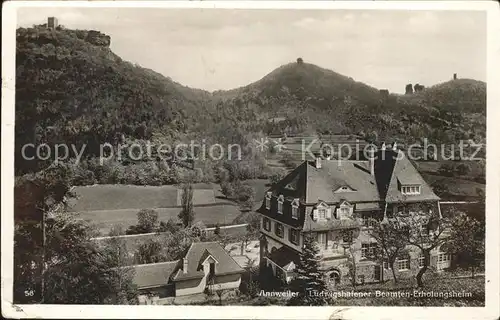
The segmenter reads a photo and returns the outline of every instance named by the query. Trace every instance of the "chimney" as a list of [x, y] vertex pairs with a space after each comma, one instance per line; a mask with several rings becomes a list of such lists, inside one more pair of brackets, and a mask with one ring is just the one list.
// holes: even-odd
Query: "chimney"
[[369, 159], [370, 173], [373, 177], [374, 173], [374, 161], [375, 161], [374, 157], [375, 157], [374, 151], [375, 150], [371, 149], [369, 155]]
[[457, 73], [454, 73], [453, 76], [453, 80], [456, 80], [457, 78]]
[[183, 258], [183, 273], [186, 274], [187, 274], [188, 263], [187, 258]]
[[318, 169], [320, 169], [322, 164], [321, 161], [321, 159], [318, 155], [315, 160], [315, 167]]

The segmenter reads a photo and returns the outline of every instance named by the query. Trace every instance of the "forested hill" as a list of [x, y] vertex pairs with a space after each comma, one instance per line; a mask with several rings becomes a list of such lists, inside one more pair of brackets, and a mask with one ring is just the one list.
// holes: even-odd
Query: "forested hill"
[[201, 90], [185, 87], [151, 70], [139, 67], [123, 60], [109, 49], [111, 38], [97, 31], [59, 29], [51, 30], [42, 25], [32, 28], [17, 28], [16, 73], [16, 147], [31, 142], [46, 142], [50, 144], [61, 142], [81, 144], [86, 143], [88, 152], [97, 152], [99, 143], [107, 142], [112, 143], [121, 139], [122, 135], [139, 139], [149, 139], [154, 131], [163, 131], [167, 136], [188, 130], [196, 120], [192, 114], [199, 114], [202, 102], [208, 100], [210, 93]]
[[437, 142], [448, 143], [470, 138], [481, 141], [485, 138], [486, 86], [484, 82], [468, 79], [458, 79], [432, 86], [421, 91], [405, 95], [396, 94], [374, 88], [351, 78], [306, 62], [299, 58], [296, 62], [284, 65], [271, 72], [260, 80], [243, 87], [227, 91], [217, 91], [213, 95], [229, 104], [234, 103], [242, 105], [260, 106], [260, 111], [270, 117], [285, 118], [289, 120], [285, 125], [293, 124], [307, 130], [326, 133], [367, 134], [371, 132], [370, 136], [385, 140], [396, 140], [410, 142], [426, 137]]
[[[19, 156], [21, 147], [27, 143], [46, 143], [86, 144], [86, 156], [91, 157], [99, 152], [99, 144], [106, 142], [113, 144], [126, 139], [149, 140], [159, 136], [161, 140], [177, 141], [190, 138], [205, 139], [219, 143], [239, 143], [247, 146], [256, 135], [292, 133], [299, 134], [359, 134], [374, 140], [413, 142], [424, 137], [439, 143], [448, 143], [470, 138], [483, 143], [485, 138], [486, 84], [475, 80], [459, 79], [434, 86], [410, 95], [396, 95], [374, 88], [345, 76], [300, 60], [281, 66], [258, 81], [241, 88], [211, 93], [183, 86], [156, 72], [124, 61], [110, 50], [111, 37], [96, 31], [60, 29], [51, 30], [42, 25], [31, 28], [19, 28], [17, 32], [16, 81], [16, 170], [18, 174], [38, 170], [41, 166], [35, 161], [25, 161]], [[270, 118], [285, 119], [279, 123], [269, 122]]]

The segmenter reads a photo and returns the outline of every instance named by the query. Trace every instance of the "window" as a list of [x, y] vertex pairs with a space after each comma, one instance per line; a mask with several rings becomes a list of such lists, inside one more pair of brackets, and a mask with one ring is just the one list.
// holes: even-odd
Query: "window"
[[283, 195], [280, 195], [278, 198], [278, 210], [277, 208], [278, 213], [282, 214], [283, 212], [283, 205], [284, 199]]
[[265, 200], [265, 206], [267, 210], [268, 208], [268, 211], [271, 207], [271, 200], [272, 196], [270, 192], [269, 191], [266, 195]]
[[294, 229], [290, 229], [289, 236], [289, 241], [294, 244], [298, 245], [299, 243], [299, 231]]
[[425, 261], [425, 257], [422, 255], [421, 254], [418, 258], [418, 267], [420, 268], [424, 267]]
[[359, 283], [364, 284], [365, 282], [365, 275], [359, 275], [358, 278]]
[[283, 225], [279, 223], [275, 223], [275, 233], [278, 237], [283, 238], [284, 234], [284, 229]]
[[387, 269], [386, 270], [390, 269], [388, 261], [383, 261], [382, 266], [383, 264], [383, 269]]
[[327, 209], [325, 208], [318, 208], [318, 213], [319, 219], [326, 219], [327, 215]]
[[443, 253], [439, 253], [438, 256], [438, 260], [436, 261], [441, 262], [449, 262], [451, 260], [451, 256], [449, 254]]
[[410, 268], [410, 259], [408, 258], [404, 258], [406, 259], [400, 259], [396, 260], [396, 266], [399, 271], [409, 270]]
[[317, 239], [318, 245], [321, 247], [325, 247], [326, 249], [327, 241], [327, 233], [323, 232], [319, 232], [318, 234], [317, 232]]
[[429, 234], [428, 224], [427, 226], [427, 224], [423, 224], [419, 226], [420, 232], [421, 235], [424, 236]]
[[419, 186], [402, 186], [401, 189], [402, 194], [409, 195], [416, 195], [421, 193], [421, 187]]
[[340, 210], [340, 214], [344, 215], [345, 216], [349, 214], [350, 212], [350, 208], [346, 207], [341, 207]]
[[373, 227], [374, 225], [374, 221], [371, 219], [375, 219], [375, 216], [371, 213], [364, 213], [362, 216], [362, 220], [364, 228], [365, 227]]
[[377, 247], [377, 245], [374, 241], [373, 243], [363, 243], [361, 249], [361, 258], [366, 258], [364, 259], [371, 257], [375, 255]]
[[208, 279], [207, 279], [209, 282], [210, 283], [214, 280], [215, 274], [215, 264], [216, 263], [212, 262], [209, 264], [209, 268]]
[[292, 204], [292, 218], [297, 219], [298, 219], [299, 215], [299, 203], [298, 199], [295, 199]]
[[215, 273], [215, 263], [211, 262], [213, 263], [210, 263], [210, 267], [209, 272], [210, 275], [214, 275]]
[[264, 230], [269, 231], [271, 230], [271, 222], [269, 218], [265, 217], [263, 219], [263, 226]]
[[441, 271], [442, 270], [449, 267], [450, 265], [451, 259], [451, 255], [442, 252], [437, 255], [437, 270]]

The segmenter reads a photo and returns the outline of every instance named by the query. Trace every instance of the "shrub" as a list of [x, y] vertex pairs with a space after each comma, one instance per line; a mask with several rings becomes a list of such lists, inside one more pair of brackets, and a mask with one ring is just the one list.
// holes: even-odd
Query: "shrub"
[[270, 179], [271, 184], [275, 184], [282, 180], [286, 175], [286, 171], [282, 169], [278, 170], [276, 170], [271, 174]]

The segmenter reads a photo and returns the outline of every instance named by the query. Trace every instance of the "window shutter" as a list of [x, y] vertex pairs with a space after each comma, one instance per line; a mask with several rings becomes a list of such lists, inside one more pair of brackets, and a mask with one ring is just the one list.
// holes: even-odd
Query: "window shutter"
[[319, 213], [318, 209], [314, 209], [313, 212], [313, 220], [317, 221], [319, 218]]
[[431, 253], [430, 260], [430, 267], [437, 268], [437, 265], [438, 255], [432, 255]]
[[326, 211], [326, 217], [327, 219], [331, 219], [331, 215], [332, 213], [331, 208], [328, 208]]

